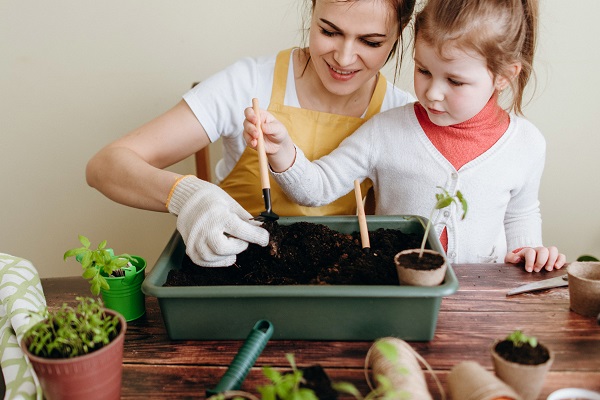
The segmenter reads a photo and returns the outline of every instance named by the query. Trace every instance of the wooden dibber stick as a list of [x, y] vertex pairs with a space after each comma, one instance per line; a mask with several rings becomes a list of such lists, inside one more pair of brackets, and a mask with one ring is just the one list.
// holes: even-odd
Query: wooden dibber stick
[[362, 247], [365, 248], [370, 248], [370, 243], [368, 230], [364, 208], [363, 200], [361, 192], [360, 183], [357, 178], [354, 182], [354, 189], [357, 207], [361, 239]]

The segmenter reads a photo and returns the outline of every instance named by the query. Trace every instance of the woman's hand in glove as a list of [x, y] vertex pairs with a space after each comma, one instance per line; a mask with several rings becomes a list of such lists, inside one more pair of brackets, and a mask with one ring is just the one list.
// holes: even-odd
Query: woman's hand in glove
[[196, 265], [208, 267], [224, 267], [234, 264], [237, 255], [248, 247], [248, 243], [254, 243], [264, 247], [268, 244], [269, 236], [268, 231], [261, 227], [261, 223], [252, 219], [251, 215], [223, 190], [216, 185], [199, 179], [192, 175], [184, 177], [177, 182], [167, 202], [168, 211], [177, 216], [177, 227], [186, 245], [186, 253]]

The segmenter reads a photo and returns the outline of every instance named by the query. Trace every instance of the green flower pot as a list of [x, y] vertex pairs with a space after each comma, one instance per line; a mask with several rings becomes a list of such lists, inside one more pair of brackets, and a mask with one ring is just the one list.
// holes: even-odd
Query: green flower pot
[[122, 314], [128, 322], [139, 318], [145, 314], [145, 296], [141, 289], [145, 276], [146, 260], [138, 256], [132, 255], [133, 261], [131, 261], [133, 268], [124, 268], [125, 272], [125, 276], [121, 277], [105, 276], [110, 288], [109, 290], [101, 289], [101, 294], [105, 307], [116, 311]]

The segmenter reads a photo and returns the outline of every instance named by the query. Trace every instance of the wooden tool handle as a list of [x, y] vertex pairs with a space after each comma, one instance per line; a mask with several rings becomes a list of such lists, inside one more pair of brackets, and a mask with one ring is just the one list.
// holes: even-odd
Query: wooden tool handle
[[260, 111], [258, 102], [258, 98], [252, 98], [252, 106], [258, 122], [257, 121], [256, 127], [259, 133], [258, 138], [257, 148], [259, 163], [259, 169], [262, 189], [270, 188], [269, 174], [268, 169], [268, 163], [265, 148], [264, 139], [262, 131], [260, 116]]
[[360, 185], [358, 178], [354, 182], [354, 188], [358, 214], [358, 218], [361, 238], [362, 248], [370, 248], [370, 242], [367, 225], [366, 218]]

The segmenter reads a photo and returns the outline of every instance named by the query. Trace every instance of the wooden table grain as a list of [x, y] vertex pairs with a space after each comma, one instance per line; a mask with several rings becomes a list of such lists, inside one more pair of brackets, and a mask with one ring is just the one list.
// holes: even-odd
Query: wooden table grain
[[[447, 376], [452, 367], [463, 361], [475, 361], [492, 371], [492, 364], [489, 350], [495, 339], [502, 338], [516, 328], [536, 337], [555, 352], [555, 362], [546, 378], [540, 399], [545, 399], [552, 391], [567, 387], [578, 387], [600, 391], [600, 328], [595, 318], [583, 317], [569, 310], [568, 288], [558, 288], [506, 297], [506, 291], [521, 284], [564, 274], [566, 270], [530, 274], [518, 266], [501, 264], [467, 264], [453, 266], [461, 287], [455, 294], [443, 298], [434, 339], [428, 342], [410, 342], [411, 346], [429, 363], [447, 392]], [[156, 297], [146, 297], [147, 312], [145, 316], [128, 324], [124, 352], [122, 399], [199, 399], [205, 397], [205, 391], [215, 386], [243, 342], [234, 340], [202, 341], [191, 340], [173, 341], [168, 338]], [[286, 353], [293, 353], [298, 364], [302, 366], [321, 364], [333, 380], [351, 381], [365, 394], [368, 390], [364, 375], [364, 359], [372, 341], [304, 341], [270, 340], [244, 383], [243, 389], [256, 393], [255, 386], [266, 382], [260, 367], [267, 365], [287, 369]], [[89, 294], [88, 283], [79, 277], [42, 279], [42, 283], [49, 307], [58, 306], [64, 302], [74, 302], [75, 296]], [[426, 373], [429, 389], [435, 399], [441, 399], [440, 394], [430, 374]]]

